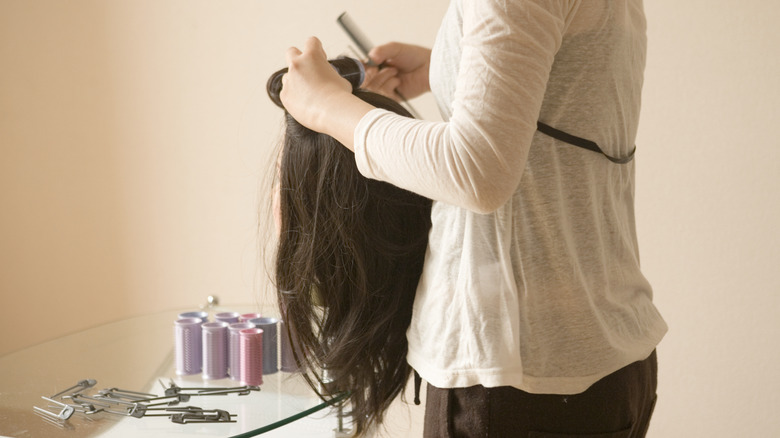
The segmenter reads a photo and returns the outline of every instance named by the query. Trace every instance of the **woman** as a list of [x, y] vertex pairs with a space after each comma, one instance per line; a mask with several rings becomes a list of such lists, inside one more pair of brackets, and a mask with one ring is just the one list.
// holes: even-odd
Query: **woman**
[[[452, 0], [432, 51], [397, 43], [376, 47], [370, 54], [372, 61], [393, 70], [376, 73], [376, 84], [386, 92], [395, 88], [408, 99], [432, 89], [444, 117], [444, 123], [403, 119], [351, 97], [347, 85], [324, 63], [326, 57], [318, 40], [309, 38], [301, 50], [290, 48], [281, 99], [296, 120], [314, 130], [332, 135], [354, 152], [362, 175], [391, 183], [434, 200], [429, 245], [408, 331], [410, 365], [428, 382], [425, 428], [426, 436], [542, 436], [546, 433], [644, 437], [655, 401], [657, 375], [655, 349], [668, 328], [652, 302], [652, 288], [641, 272], [634, 218], [634, 163], [631, 159], [638, 123], [646, 48], [645, 23], [642, 0], [474, 0]], [[621, 165], [589, 150], [571, 146], [537, 131], [538, 121], [592, 142]]]

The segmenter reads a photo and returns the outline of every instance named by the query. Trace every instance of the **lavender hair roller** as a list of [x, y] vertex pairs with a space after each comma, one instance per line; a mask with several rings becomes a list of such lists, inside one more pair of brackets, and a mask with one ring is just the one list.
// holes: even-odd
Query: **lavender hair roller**
[[280, 320], [278, 325], [280, 346], [281, 364], [281, 370], [284, 372], [298, 372], [299, 368], [294, 357], [292, 347], [292, 343], [289, 337], [284, 321]]
[[197, 374], [201, 372], [202, 362], [201, 320], [196, 318], [184, 318], [176, 320], [174, 326], [175, 348], [175, 366], [177, 375], [184, 375]]
[[240, 330], [256, 328], [255, 326], [247, 321], [242, 323], [234, 323], [229, 325], [228, 332], [229, 330], [228, 339], [228, 373], [233, 380], [240, 380], [240, 349], [239, 334]]
[[277, 350], [278, 346], [277, 337], [277, 329], [278, 319], [269, 317], [261, 317], [248, 321], [253, 324], [258, 328], [263, 330], [263, 375], [269, 375], [278, 372], [278, 355]]
[[239, 317], [241, 315], [237, 312], [222, 312], [215, 315], [215, 321], [225, 322], [230, 324], [239, 322]]
[[200, 319], [203, 323], [209, 322], [208, 321], [208, 316], [209, 316], [208, 312], [202, 311], [191, 311], [189, 312], [185, 312], [178, 315], [179, 319], [192, 318]]
[[244, 329], [239, 332], [240, 340], [240, 379], [245, 385], [256, 386], [260, 386], [263, 382], [262, 363], [263, 329], [252, 328], [254, 329]]
[[204, 379], [219, 379], [227, 377], [228, 355], [228, 324], [224, 322], [211, 322], [202, 325], [203, 361], [202, 371]]

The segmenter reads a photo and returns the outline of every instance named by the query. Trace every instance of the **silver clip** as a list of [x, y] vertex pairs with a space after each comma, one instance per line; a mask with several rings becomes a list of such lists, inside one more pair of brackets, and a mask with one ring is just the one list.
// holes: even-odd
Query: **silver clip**
[[35, 406], [33, 407], [34, 411], [43, 415], [49, 418], [64, 421], [68, 420], [72, 416], [75, 411], [74, 407], [64, 403], [59, 402], [47, 397], [40, 397], [50, 403], [49, 408], [54, 407], [58, 408], [58, 412], [54, 412], [46, 409]]
[[216, 409], [212, 410], [202, 410], [198, 412], [177, 413], [171, 414], [171, 422], [182, 424], [195, 423], [221, 423], [228, 422], [232, 423], [237, 422], [231, 418], [235, 416], [235, 415], [223, 410]]
[[251, 386], [247, 385], [245, 386], [229, 388], [210, 388], [202, 389], [198, 391], [197, 395], [224, 395], [234, 393], [241, 395], [248, 395], [252, 391], [259, 391], [261, 387], [255, 386]]
[[260, 391], [260, 386], [250, 386], [248, 385], [236, 387], [185, 387], [187, 388], [180, 387], [171, 381], [169, 387], [166, 387], [161, 380], [160, 383], [163, 386], [166, 396], [175, 396], [181, 394], [187, 394], [192, 396], [209, 395], [223, 395], [232, 393], [236, 393], [240, 395], [248, 395], [252, 391]]
[[[73, 401], [83, 406], [89, 406], [94, 409], [95, 405], [101, 408], [95, 412], [100, 411], [112, 414], [126, 416], [137, 416], [133, 415], [139, 408], [139, 403], [135, 403], [106, 397], [93, 397], [78, 394], [70, 397]], [[122, 410], [115, 410], [120, 406], [125, 408]], [[82, 401], [84, 400], [89, 400], [86, 402]]]
[[93, 379], [86, 379], [80, 381], [75, 385], [60, 392], [52, 396], [49, 398], [53, 399], [66, 394], [70, 395], [77, 394], [83, 391], [96, 385], [97, 381]]
[[150, 398], [154, 398], [159, 397], [155, 394], [145, 393], [127, 390], [116, 388], [109, 388], [98, 391], [98, 395], [108, 398], [123, 400], [134, 401], [132, 402], [145, 400]]

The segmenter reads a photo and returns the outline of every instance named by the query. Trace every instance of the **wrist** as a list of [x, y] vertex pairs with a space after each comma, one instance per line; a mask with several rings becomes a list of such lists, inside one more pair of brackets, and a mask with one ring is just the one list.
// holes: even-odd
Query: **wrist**
[[364, 115], [373, 109], [373, 106], [360, 99], [351, 93], [352, 92], [343, 92], [332, 93], [322, 101], [322, 105], [318, 105], [316, 119], [316, 126], [315, 130], [329, 135], [337, 140], [350, 150], [353, 150], [354, 136], [354, 132], [356, 127]]
[[339, 118], [340, 106], [352, 93], [341, 89], [333, 89], [328, 92], [324, 92], [318, 96], [316, 103], [311, 108], [313, 112], [312, 118], [313, 124], [312, 128], [316, 131], [331, 135], [330, 131], [335, 119]]

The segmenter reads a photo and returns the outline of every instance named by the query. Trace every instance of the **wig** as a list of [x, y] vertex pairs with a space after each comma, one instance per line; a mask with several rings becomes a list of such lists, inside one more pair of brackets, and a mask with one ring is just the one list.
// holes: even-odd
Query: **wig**
[[[421, 274], [430, 226], [431, 201], [387, 183], [366, 178], [358, 172], [353, 153], [331, 137], [307, 129], [286, 113], [286, 127], [279, 167], [279, 209], [280, 233], [275, 264], [275, 277], [280, 311], [293, 347], [294, 356], [309, 385], [326, 401], [346, 393], [351, 406], [354, 430], [359, 434], [382, 421], [384, 412], [405, 387], [412, 371], [406, 360], [407, 346], [406, 331], [410, 322], [415, 291]], [[372, 105], [411, 117], [400, 104], [383, 96], [357, 89], [354, 94]]]

